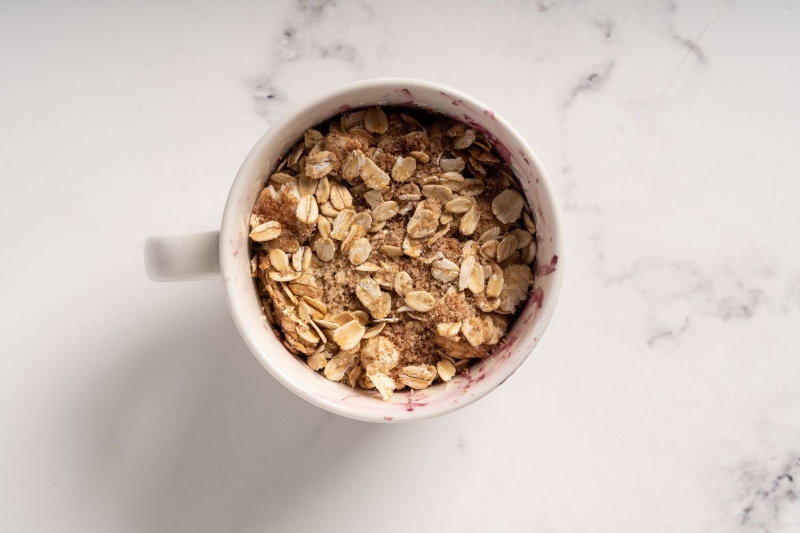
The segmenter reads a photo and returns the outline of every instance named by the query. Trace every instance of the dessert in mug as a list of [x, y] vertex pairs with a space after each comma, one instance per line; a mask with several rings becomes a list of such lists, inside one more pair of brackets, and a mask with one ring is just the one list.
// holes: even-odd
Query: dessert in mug
[[303, 357], [311, 369], [322, 372], [327, 379], [366, 389], [376, 389], [385, 401], [402, 388], [423, 389], [440, 380], [447, 381], [477, 358], [485, 358], [501, 343], [521, 306], [525, 303], [534, 280], [532, 267], [536, 254], [536, 229], [530, 208], [509, 166], [497, 154], [491, 141], [471, 127], [448, 117], [415, 109], [378, 107], [347, 112], [311, 130], [281, 160], [258, 197], [251, 216], [251, 267], [265, 316], [290, 352]]

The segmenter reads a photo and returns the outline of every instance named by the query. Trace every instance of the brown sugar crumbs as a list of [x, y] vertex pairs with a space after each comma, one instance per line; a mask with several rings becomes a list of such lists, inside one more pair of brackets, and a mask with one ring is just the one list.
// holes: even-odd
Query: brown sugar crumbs
[[292, 353], [305, 357], [308, 365], [329, 379], [368, 389], [377, 389], [385, 401], [402, 388], [423, 389], [439, 381], [449, 381], [475, 359], [489, 356], [502, 340], [534, 283], [532, 266], [536, 253], [536, 229], [530, 209], [508, 165], [498, 156], [489, 139], [464, 124], [440, 115], [404, 109], [372, 108], [348, 112], [306, 132], [303, 139], [283, 158], [259, 195], [251, 215], [252, 274], [262, 298], [264, 314]]

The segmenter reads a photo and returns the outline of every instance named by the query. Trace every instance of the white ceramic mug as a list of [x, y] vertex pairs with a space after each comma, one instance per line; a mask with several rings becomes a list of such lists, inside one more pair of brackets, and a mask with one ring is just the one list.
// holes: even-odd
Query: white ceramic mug
[[[539, 161], [518, 133], [490, 108], [465, 94], [445, 86], [420, 80], [387, 78], [356, 82], [330, 91], [291, 111], [269, 129], [252, 149], [235, 178], [224, 211], [221, 230], [195, 234], [150, 236], [145, 243], [145, 265], [149, 278], [158, 281], [180, 281], [218, 277], [221, 272], [230, 311], [242, 336], [256, 357], [277, 380], [304, 399], [331, 412], [360, 420], [380, 422], [414, 421], [441, 415], [469, 405], [501, 384], [522, 364], [541, 338], [554, 311], [561, 286], [564, 262], [560, 214], [553, 189]], [[306, 130], [344, 111], [374, 105], [391, 106], [413, 106], [435, 111], [467, 123], [491, 139], [499, 153], [513, 168], [531, 205], [536, 223], [538, 248], [535, 265], [535, 283], [528, 301], [503, 342], [490, 357], [479, 361], [447, 383], [440, 383], [423, 390], [395, 392], [390, 401], [383, 403], [376, 391], [367, 391], [328, 380], [286, 350], [263, 316], [256, 287], [251, 277], [248, 238], [250, 213], [257, 197], [278, 161], [303, 135]]]

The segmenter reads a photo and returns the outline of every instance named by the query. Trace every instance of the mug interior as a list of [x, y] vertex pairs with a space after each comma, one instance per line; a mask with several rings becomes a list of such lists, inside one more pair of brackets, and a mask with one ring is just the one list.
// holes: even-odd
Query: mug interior
[[[539, 341], [553, 313], [560, 288], [563, 266], [560, 236], [560, 216], [552, 187], [537, 159], [516, 131], [491, 109], [459, 91], [433, 83], [403, 79], [379, 79], [360, 82], [337, 89], [286, 115], [265, 134], [253, 149], [237, 175], [225, 208], [220, 241], [221, 268], [230, 309], [239, 330], [253, 352], [276, 378], [300, 396], [329, 411], [352, 418], [379, 422], [416, 420], [444, 414], [470, 404], [504, 382], [521, 364]], [[378, 393], [327, 380], [286, 349], [260, 311], [259, 295], [250, 274], [248, 238], [250, 213], [259, 193], [281, 157], [301, 139], [306, 130], [343, 112], [374, 105], [389, 106], [410, 106], [431, 110], [464, 122], [487, 136], [500, 154], [512, 167], [532, 208], [537, 229], [537, 253], [534, 265], [535, 281], [530, 297], [502, 343], [492, 355], [473, 364], [467, 372], [423, 390], [395, 392], [389, 402], [382, 401]]]

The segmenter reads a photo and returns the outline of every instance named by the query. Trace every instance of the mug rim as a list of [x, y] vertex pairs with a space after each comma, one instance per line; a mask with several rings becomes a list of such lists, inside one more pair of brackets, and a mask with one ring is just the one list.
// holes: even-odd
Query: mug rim
[[[297, 383], [283, 372], [280, 367], [271, 360], [269, 347], [259, 343], [247, 320], [246, 308], [250, 305], [234, 287], [242, 261], [250, 262], [249, 253], [228, 255], [222, 252], [228, 240], [238, 239], [240, 243], [243, 237], [237, 226], [237, 214], [241, 209], [241, 195], [247, 187], [254, 170], [269, 171], [275, 162], [264, 163], [262, 154], [267, 146], [281, 140], [278, 136], [310, 110], [332, 100], [343, 97], [356, 90], [397, 90], [402, 87], [420, 88], [454, 95], [458, 99], [491, 114], [493, 119], [513, 138], [532, 169], [541, 177], [540, 188], [544, 190], [547, 202], [552, 208], [548, 218], [554, 237], [553, 244], [554, 255], [558, 256], [558, 268], [551, 272], [552, 280], [548, 297], [553, 303], [546, 312], [543, 307], [534, 322], [541, 325], [542, 336], [552, 318], [560, 293], [563, 277], [563, 254], [564, 250], [561, 213], [553, 185], [538, 158], [525, 140], [512, 125], [488, 106], [466, 93], [438, 83], [410, 78], [374, 78], [345, 84], [319, 94], [305, 103], [296, 105], [269, 127], [249, 152], [234, 179], [224, 208], [220, 236], [220, 265], [227, 302], [237, 328], [251, 351], [267, 370], [284, 386], [305, 400], [328, 411], [347, 417], [367, 421], [384, 422], [393, 420], [353, 406], [330, 402]], [[470, 405], [496, 388], [518, 369], [534, 349], [535, 345], [516, 361], [507, 361], [502, 373], [502, 379], [493, 386], [453, 404], [401, 417], [396, 421], [414, 421], [442, 415]], [[245, 241], [244, 250], [249, 250]]]

